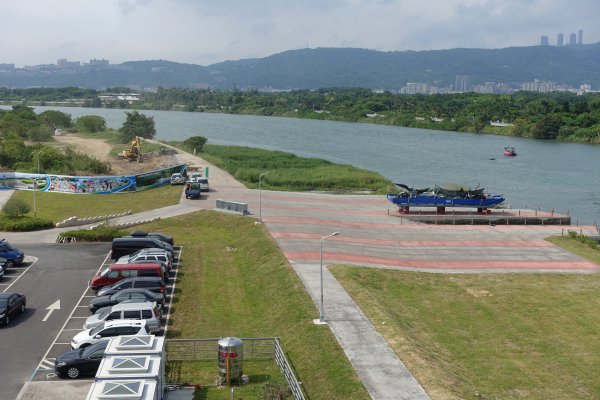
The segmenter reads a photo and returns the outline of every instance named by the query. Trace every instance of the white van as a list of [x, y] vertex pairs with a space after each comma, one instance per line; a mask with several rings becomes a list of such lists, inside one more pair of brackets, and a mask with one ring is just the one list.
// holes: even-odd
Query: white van
[[159, 306], [156, 303], [150, 302], [126, 303], [119, 303], [110, 307], [105, 307], [100, 309], [93, 315], [87, 318], [82, 329], [91, 329], [101, 325], [106, 322], [117, 320], [145, 320], [147, 328], [153, 333], [160, 331], [160, 321], [162, 313]]

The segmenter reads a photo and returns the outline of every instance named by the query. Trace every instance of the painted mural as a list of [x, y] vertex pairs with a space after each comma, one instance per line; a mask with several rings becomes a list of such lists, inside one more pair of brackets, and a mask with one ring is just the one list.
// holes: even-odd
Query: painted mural
[[36, 190], [44, 192], [54, 192], [80, 194], [106, 194], [146, 190], [170, 184], [170, 175], [177, 172], [187, 174], [187, 168], [186, 164], [182, 164], [142, 174], [127, 176], [75, 176], [53, 175], [12, 172], [0, 173], [0, 189], [29, 190]]

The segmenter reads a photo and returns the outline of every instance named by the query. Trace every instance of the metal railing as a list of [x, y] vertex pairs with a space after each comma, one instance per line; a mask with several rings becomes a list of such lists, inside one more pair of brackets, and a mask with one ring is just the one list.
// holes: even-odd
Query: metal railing
[[293, 395], [295, 400], [304, 400], [305, 398], [301, 388], [300, 383], [297, 379], [280, 345], [278, 338], [274, 338], [275, 348], [275, 358], [276, 362], [279, 366], [281, 371], [284, 376]]
[[[244, 360], [275, 360], [293, 395], [295, 400], [305, 400], [300, 383], [297, 379], [288, 361], [280, 344], [279, 338], [273, 337], [267, 338], [240, 338], [243, 342], [243, 356]], [[166, 361], [213, 361], [218, 359], [218, 342], [222, 338], [210, 338], [206, 339], [166, 339]]]

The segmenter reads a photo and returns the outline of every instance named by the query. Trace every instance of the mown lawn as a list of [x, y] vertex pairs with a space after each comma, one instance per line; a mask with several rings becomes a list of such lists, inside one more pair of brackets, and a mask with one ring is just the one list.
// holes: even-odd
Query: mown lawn
[[[315, 326], [312, 321], [318, 317], [318, 311], [299, 279], [275, 243], [265, 231], [264, 226], [255, 224], [253, 219], [209, 211], [202, 211], [145, 225], [139, 228], [172, 234], [177, 245], [183, 246], [182, 263], [179, 268], [175, 301], [168, 334], [169, 338], [259, 337], [280, 337], [282, 346], [308, 397], [312, 399], [365, 399], [369, 397], [328, 326]], [[249, 375], [250, 383], [236, 389], [236, 398], [259, 399], [263, 384], [283, 382], [278, 368], [273, 362], [249, 362], [244, 373]], [[217, 362], [211, 363], [178, 363], [172, 367], [177, 369], [177, 377], [182, 381], [209, 385], [214, 383], [217, 373]], [[230, 399], [228, 390], [208, 387], [199, 391], [197, 399]]]
[[[182, 186], [166, 186], [159, 188], [133, 193], [99, 194], [76, 194], [45, 192], [36, 192], [36, 211], [39, 218], [50, 220], [56, 223], [72, 216], [83, 217], [91, 217], [122, 213], [130, 210], [134, 213], [163, 207], [179, 203], [182, 191]], [[29, 215], [33, 216], [33, 191], [18, 190], [13, 193], [12, 198], [22, 199], [30, 208]]]
[[600, 296], [600, 274], [567, 275], [555, 274], [489, 274], [479, 275], [457, 274], [451, 275], [383, 270], [346, 266], [329, 267], [335, 275], [433, 399], [585, 399], [600, 398], [600, 382], [596, 376], [600, 366], [600, 348], [598, 344]]

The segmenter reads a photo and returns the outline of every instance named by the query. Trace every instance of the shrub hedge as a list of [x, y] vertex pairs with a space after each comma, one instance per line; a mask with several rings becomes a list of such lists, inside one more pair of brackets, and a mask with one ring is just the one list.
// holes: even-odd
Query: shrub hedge
[[104, 224], [92, 229], [81, 229], [62, 232], [59, 236], [59, 238], [64, 237], [71, 237], [75, 238], [79, 242], [107, 242], [111, 241], [115, 238], [127, 235], [114, 227], [109, 225]]
[[45, 229], [49, 229], [54, 227], [54, 223], [50, 220], [45, 219], [26, 216], [14, 217], [10, 217], [6, 215], [0, 215], [0, 230], [5, 231], [20, 232], [41, 230]]

